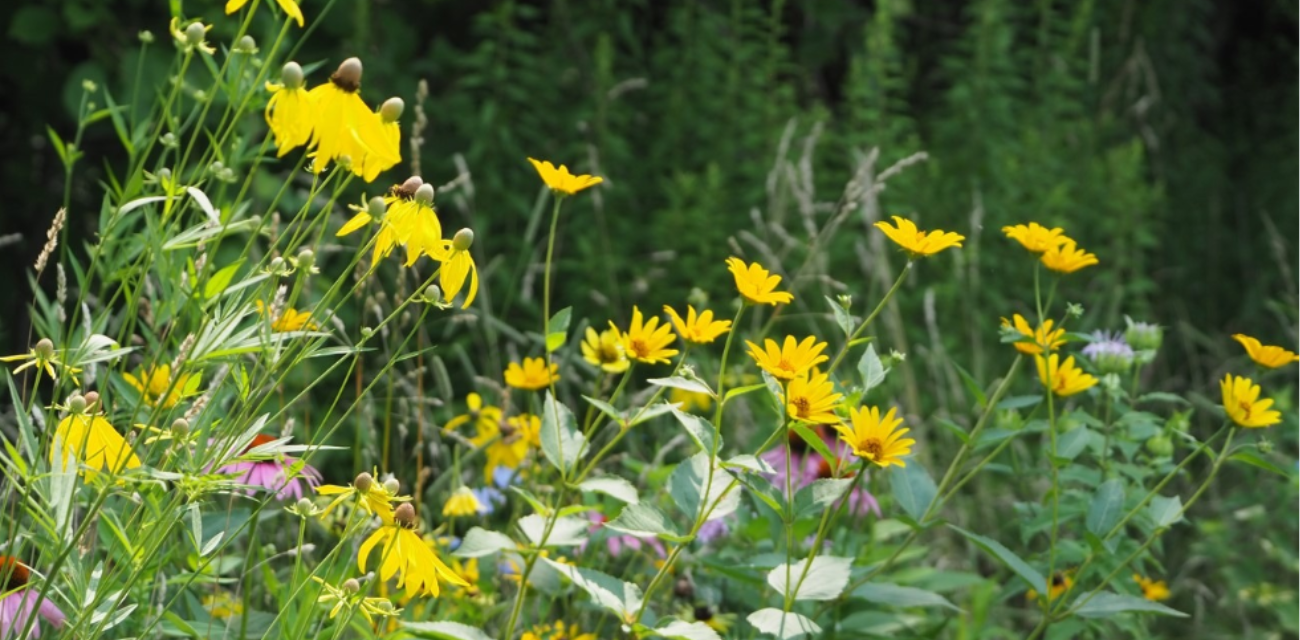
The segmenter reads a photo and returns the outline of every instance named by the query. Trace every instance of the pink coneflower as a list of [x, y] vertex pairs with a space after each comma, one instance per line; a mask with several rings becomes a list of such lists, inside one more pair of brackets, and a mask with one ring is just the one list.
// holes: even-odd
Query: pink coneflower
[[[226, 465], [218, 469], [216, 473], [227, 474], [241, 474], [234, 479], [241, 484], [259, 486], [276, 493], [277, 497], [282, 500], [297, 499], [303, 497], [303, 480], [312, 489], [321, 482], [321, 474], [309, 465], [303, 463], [297, 477], [289, 478], [289, 468], [299, 463], [296, 459], [288, 456], [282, 456], [277, 459], [254, 461], [241, 461]], [[245, 449], [244, 453], [277, 439], [269, 435], [257, 434]], [[257, 489], [248, 489], [248, 495], [252, 495]]]
[[[791, 454], [790, 467], [792, 489], [796, 492], [819, 479], [832, 477], [830, 463], [818, 453], [812, 450], [797, 433], [790, 431]], [[864, 515], [869, 511], [881, 516], [879, 504], [871, 493], [860, 483], [847, 497], [849, 514], [856, 516]], [[773, 484], [784, 493], [786, 476], [785, 452], [782, 447], [765, 451], [760, 457], [774, 469], [774, 473], [767, 475]], [[816, 425], [814, 429], [837, 457], [841, 466], [851, 457], [851, 452], [843, 441], [830, 436], [822, 426]], [[853, 478], [854, 472], [843, 473], [842, 478]]]
[[[67, 617], [47, 598], [43, 599], [33, 590], [27, 588], [30, 572], [26, 566], [8, 556], [0, 556], [0, 618], [0, 638], [16, 637], [26, 628], [34, 610], [39, 616], [56, 629], [61, 628]], [[32, 623], [29, 637], [35, 639], [41, 636], [40, 620]], [[35, 604], [41, 599], [39, 607]]]
[[[630, 535], [619, 535], [609, 534], [606, 540], [606, 545], [611, 556], [618, 556], [624, 548], [637, 552], [641, 552], [644, 546], [654, 550], [660, 558], [666, 558], [666, 551], [661, 542], [656, 538], [643, 539]], [[588, 514], [589, 520], [593, 523], [588, 532], [594, 534], [601, 530], [608, 519], [600, 513], [591, 510]]]

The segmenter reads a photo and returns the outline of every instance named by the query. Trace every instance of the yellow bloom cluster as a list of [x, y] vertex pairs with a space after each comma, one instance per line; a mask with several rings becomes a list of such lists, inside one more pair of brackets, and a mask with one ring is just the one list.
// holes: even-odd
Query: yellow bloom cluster
[[1027, 250], [1040, 255], [1041, 264], [1051, 270], [1065, 275], [1099, 263], [1097, 256], [1078, 248], [1076, 241], [1068, 237], [1061, 228], [1047, 228], [1035, 222], [1025, 224], [1006, 226], [1001, 229], [1007, 237], [1016, 240]]
[[1052, 319], [1046, 319], [1040, 327], [1033, 329], [1025, 318], [1019, 314], [1014, 314], [1011, 322], [1003, 317], [1001, 321], [1004, 328], [1010, 328], [1027, 338], [1013, 343], [1018, 352], [1028, 355], [1040, 355], [1046, 351], [1055, 351], [1065, 343], [1064, 337], [1065, 329], [1060, 327], [1054, 328]]
[[[1223, 406], [1228, 417], [1238, 426], [1249, 428], [1260, 428], [1272, 426], [1281, 422], [1281, 413], [1271, 408], [1275, 402], [1269, 398], [1259, 399], [1263, 389], [1249, 378], [1227, 374], [1220, 382]], [[1235, 334], [1231, 336], [1243, 346], [1251, 360], [1262, 367], [1272, 369], [1288, 365], [1300, 360], [1297, 354], [1280, 346], [1270, 345], [1262, 345], [1258, 339], [1242, 334]]]

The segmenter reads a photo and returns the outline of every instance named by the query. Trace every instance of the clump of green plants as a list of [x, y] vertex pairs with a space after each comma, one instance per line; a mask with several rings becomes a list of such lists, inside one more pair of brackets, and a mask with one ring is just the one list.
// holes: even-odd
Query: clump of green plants
[[[969, 415], [934, 419], [901, 411], [890, 390], [906, 354], [888, 345], [875, 323], [918, 280], [943, 279], [942, 261], [963, 251], [963, 234], [919, 227], [912, 216], [870, 221], [876, 257], [903, 261], [887, 290], [864, 306], [851, 292], [827, 297], [815, 318], [782, 316], [813, 285], [773, 271], [766, 255], [725, 260], [734, 287], [665, 303], [642, 291], [627, 323], [574, 317], [571, 288], [553, 277], [559, 237], [585, 230], [564, 205], [604, 187], [605, 179], [528, 157], [550, 212], [544, 252], [534, 261], [543, 286], [531, 326], [512, 326], [492, 313], [489, 277], [496, 262], [467, 227], [453, 232], [437, 203], [468, 201], [473, 179], [465, 171], [436, 187], [422, 175], [391, 179], [428, 122], [418, 99], [413, 118], [400, 98], [377, 101], [363, 90], [363, 62], [346, 57], [324, 81], [320, 66], [285, 60], [289, 36], [309, 21], [293, 0], [277, 0], [279, 37], [263, 49], [245, 32], [266, 3], [232, 0], [225, 11], [242, 18], [232, 43], [208, 42], [209, 24], [173, 17], [174, 73], [147, 117], [136, 121], [115, 104], [108, 87], [85, 86], [79, 128], [69, 143], [53, 134], [70, 184], [75, 183], [84, 128], [106, 120], [121, 138], [127, 168], [106, 182], [93, 241], [70, 247], [67, 209], [59, 209], [32, 275], [31, 350], [11, 357], [5, 388], [13, 408], [3, 428], [4, 554], [0, 556], [0, 638], [69, 637], [564, 639], [756, 637], [1148, 637], [1153, 616], [1180, 617], [1159, 543], [1186, 518], [1227, 464], [1246, 464], [1287, 477], [1257, 433], [1296, 417], [1276, 407], [1252, 378], [1228, 372], [1207, 409], [1174, 394], [1144, 391], [1143, 373], [1163, 346], [1163, 328], [1147, 322], [1081, 333], [1083, 283], [1106, 263], [1059, 229], [1028, 222], [1001, 230], [1024, 250], [1024, 308], [985, 339], [1016, 355], [1004, 375], [986, 385], [952, 362], [972, 400]], [[814, 262], [849, 214], [922, 156], [849, 184], [844, 204], [787, 249]], [[1265, 377], [1293, 376], [1296, 353], [1235, 335]], [[1005, 486], [1016, 521], [961, 507], [976, 480]], [[463, 346], [467, 325], [510, 364], [486, 376]]]

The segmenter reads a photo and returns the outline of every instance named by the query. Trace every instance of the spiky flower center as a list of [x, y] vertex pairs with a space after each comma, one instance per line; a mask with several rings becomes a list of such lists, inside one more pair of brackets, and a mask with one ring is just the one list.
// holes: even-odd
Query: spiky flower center
[[877, 461], [884, 455], [884, 442], [877, 438], [868, 438], [861, 444], [859, 448], [870, 460]]
[[796, 415], [801, 418], [808, 418], [810, 415], [811, 403], [808, 397], [796, 397], [791, 400], [796, 409]]
[[0, 556], [0, 587], [0, 592], [8, 592], [24, 586], [28, 583], [29, 577], [29, 571], [25, 566], [9, 556]]

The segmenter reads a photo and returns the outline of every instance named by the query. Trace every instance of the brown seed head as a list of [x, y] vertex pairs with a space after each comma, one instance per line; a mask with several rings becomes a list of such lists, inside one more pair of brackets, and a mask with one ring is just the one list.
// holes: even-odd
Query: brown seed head
[[408, 528], [414, 528], [416, 521], [416, 516], [414, 508], [410, 503], [403, 503], [394, 510], [394, 517], [397, 523], [402, 526]]
[[355, 93], [360, 89], [362, 74], [362, 63], [357, 57], [350, 57], [342, 62], [335, 73], [330, 78], [335, 85], [342, 90], [351, 93]]

